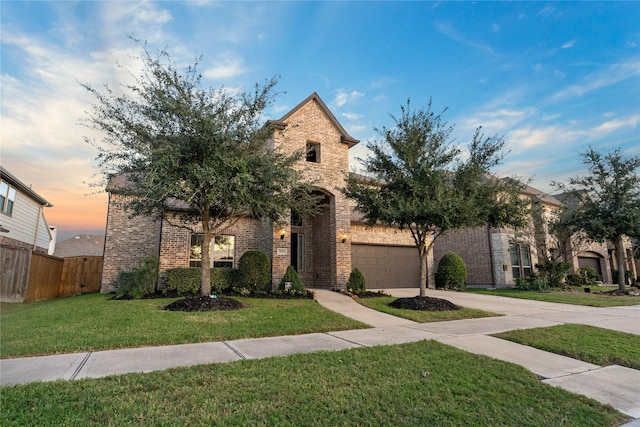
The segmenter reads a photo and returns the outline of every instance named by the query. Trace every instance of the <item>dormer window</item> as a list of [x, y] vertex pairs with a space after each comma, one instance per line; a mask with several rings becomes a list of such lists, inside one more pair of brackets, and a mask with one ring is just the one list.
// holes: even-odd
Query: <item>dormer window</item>
[[320, 145], [321, 144], [317, 143], [308, 142], [306, 145], [306, 161], [309, 162], [316, 163], [320, 163]]

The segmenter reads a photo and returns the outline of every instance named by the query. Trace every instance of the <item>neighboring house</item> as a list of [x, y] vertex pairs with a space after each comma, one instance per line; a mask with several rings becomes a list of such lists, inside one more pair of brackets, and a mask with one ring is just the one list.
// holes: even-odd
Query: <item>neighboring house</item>
[[103, 256], [105, 236], [103, 235], [90, 235], [82, 234], [57, 242], [55, 249], [54, 256], [62, 258], [80, 256]]
[[[530, 199], [534, 205], [529, 225], [521, 229], [497, 228], [487, 226], [450, 231], [439, 237], [434, 247], [435, 268], [445, 252], [452, 251], [461, 256], [467, 267], [467, 286], [483, 286], [514, 287], [517, 277], [525, 277], [537, 271], [535, 265], [547, 258], [563, 260], [571, 264], [570, 273], [576, 273], [581, 267], [591, 267], [601, 276], [604, 283], [613, 283], [611, 270], [616, 268], [613, 244], [581, 241], [575, 237], [568, 240], [558, 239], [551, 235], [547, 227], [548, 221], [564, 208], [566, 200], [562, 195], [552, 196], [525, 184], [520, 195]], [[631, 247], [630, 242], [626, 242], [625, 247], [630, 257]], [[633, 265], [629, 262], [629, 269], [637, 274]]]
[[488, 226], [451, 230], [440, 236], [434, 246], [434, 256], [436, 269], [440, 259], [449, 250], [461, 256], [467, 267], [468, 274], [466, 284], [472, 286], [486, 286], [509, 287], [515, 286], [516, 277], [525, 277], [535, 271], [535, 265], [544, 255], [544, 251], [555, 249], [555, 244], [548, 233], [545, 222], [554, 210], [561, 208], [562, 204], [559, 200], [525, 184], [521, 192], [521, 197], [528, 198], [538, 205], [534, 215], [532, 214], [529, 225], [520, 230], [507, 227], [492, 227]]
[[[562, 242], [560, 254], [563, 259], [571, 264], [571, 272], [576, 273], [580, 268], [589, 267], [593, 269], [597, 274], [601, 276], [604, 283], [613, 283], [612, 270], [617, 270], [614, 242], [609, 241], [601, 242], [590, 242], [585, 239], [581, 239], [577, 234]], [[625, 256], [627, 260], [627, 269], [631, 271], [635, 278], [637, 275], [637, 270], [633, 258], [633, 246], [630, 238], [624, 238], [623, 243], [625, 251]], [[580, 201], [570, 194], [557, 194], [555, 197], [562, 201], [570, 210]]]
[[0, 167], [0, 243], [4, 245], [10, 245], [28, 248], [36, 252], [47, 253], [51, 239], [50, 231], [45, 218], [44, 208], [54, 206], [22, 182], [1, 165]]
[[[363, 273], [369, 288], [417, 287], [419, 279], [419, 259], [410, 233], [383, 226], [366, 227], [353, 210], [353, 204], [341, 192], [349, 169], [348, 150], [359, 142], [348, 134], [317, 94], [314, 93], [278, 120], [269, 122], [275, 129], [269, 145], [288, 153], [306, 149], [307, 156], [296, 165], [315, 186], [315, 192], [323, 197], [321, 213], [312, 218], [301, 218], [292, 214], [284, 228], [278, 228], [253, 218], [243, 218], [232, 226], [219, 230], [211, 245], [211, 267], [236, 267], [239, 259], [246, 250], [259, 249], [268, 254], [272, 263], [272, 283], [277, 286], [289, 265], [296, 267], [306, 287], [328, 288], [345, 286], [352, 269], [357, 266]], [[175, 267], [196, 267], [201, 264], [200, 243], [203, 235], [170, 224], [166, 219], [158, 221], [148, 217], [131, 217], [115, 203], [122, 197], [117, 190], [126, 184], [126, 175], [112, 177], [106, 189], [109, 194], [109, 201], [101, 292], [114, 291], [113, 283], [119, 271], [132, 268], [142, 258], [155, 255], [159, 257], [161, 271]], [[171, 218], [179, 205], [168, 207], [164, 218]]]

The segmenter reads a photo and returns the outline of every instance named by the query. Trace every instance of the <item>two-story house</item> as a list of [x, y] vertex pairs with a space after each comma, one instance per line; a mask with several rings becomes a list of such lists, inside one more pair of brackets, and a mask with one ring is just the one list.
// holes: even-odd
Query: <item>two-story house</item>
[[[419, 259], [411, 237], [407, 232], [384, 226], [366, 227], [358, 215], [353, 213], [353, 205], [340, 191], [349, 172], [348, 149], [360, 142], [349, 135], [317, 94], [313, 93], [281, 118], [270, 122], [275, 131], [269, 144], [285, 152], [306, 151], [306, 158], [300, 160], [297, 165], [314, 184], [316, 193], [322, 196], [322, 211], [312, 218], [301, 218], [293, 213], [283, 229], [247, 216], [228, 228], [217, 230], [210, 249], [211, 267], [236, 267], [239, 259], [246, 250], [255, 249], [263, 250], [271, 259], [273, 284], [278, 284], [290, 264], [296, 269], [307, 287], [329, 288], [345, 286], [353, 267], [357, 267], [363, 272], [369, 288], [386, 287], [417, 287], [419, 279]], [[158, 221], [145, 217], [131, 217], [114, 203], [119, 198], [118, 187], [122, 185], [123, 176], [114, 176], [107, 187], [109, 199], [102, 282], [102, 292], [114, 291], [113, 283], [119, 271], [131, 268], [143, 257], [155, 255], [159, 257], [161, 271], [175, 267], [196, 267], [200, 265], [201, 256], [199, 247], [203, 236], [171, 224], [166, 220]], [[173, 215], [170, 206], [165, 213], [165, 219]]]
[[51, 239], [50, 229], [45, 218], [44, 208], [54, 206], [22, 182], [1, 165], [0, 168], [0, 244], [18, 246], [28, 248], [36, 252], [47, 253]]

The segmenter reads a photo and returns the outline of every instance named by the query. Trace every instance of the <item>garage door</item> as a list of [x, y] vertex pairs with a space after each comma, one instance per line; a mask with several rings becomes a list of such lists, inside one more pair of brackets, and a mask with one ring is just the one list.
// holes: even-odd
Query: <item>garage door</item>
[[352, 244], [352, 268], [357, 268], [362, 272], [365, 279], [367, 289], [383, 289], [415, 287], [419, 287], [420, 267], [417, 251], [415, 247], [405, 247]]
[[597, 274], [602, 275], [601, 267], [599, 258], [583, 257], [578, 257], [578, 263], [580, 268], [585, 267], [590, 267], [594, 269], [596, 273]]

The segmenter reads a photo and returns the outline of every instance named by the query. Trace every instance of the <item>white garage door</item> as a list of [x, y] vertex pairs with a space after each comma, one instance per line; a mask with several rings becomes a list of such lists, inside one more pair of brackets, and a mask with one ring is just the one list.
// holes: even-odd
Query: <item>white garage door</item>
[[363, 274], [367, 289], [382, 289], [419, 287], [420, 266], [416, 247], [382, 246], [378, 245], [352, 244], [351, 250], [352, 268], [358, 268]]

